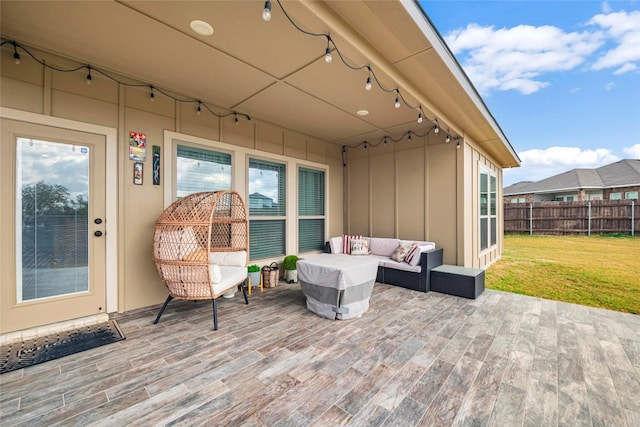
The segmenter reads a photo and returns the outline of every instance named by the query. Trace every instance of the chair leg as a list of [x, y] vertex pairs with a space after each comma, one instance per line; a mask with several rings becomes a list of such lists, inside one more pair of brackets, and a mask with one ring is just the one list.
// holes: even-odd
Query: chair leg
[[246, 305], [247, 303], [248, 305], [247, 291], [243, 284], [241, 284], [238, 286], [242, 289]]
[[168, 304], [173, 298], [171, 295], [169, 295], [163, 305], [161, 309], [153, 323], [153, 324], [157, 324], [159, 321]]
[[214, 331], [217, 331], [218, 329], [217, 309], [217, 304], [216, 299], [213, 299], [213, 317], [214, 327]]

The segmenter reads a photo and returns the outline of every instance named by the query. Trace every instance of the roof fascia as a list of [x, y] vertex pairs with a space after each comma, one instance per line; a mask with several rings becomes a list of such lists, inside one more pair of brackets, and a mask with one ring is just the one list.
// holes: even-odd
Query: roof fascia
[[447, 66], [478, 109], [485, 118], [511, 155], [520, 166], [521, 160], [494, 117], [464, 71], [461, 66], [444, 41], [444, 40], [427, 14], [417, 0], [410, 1], [399, 1], [409, 14]]

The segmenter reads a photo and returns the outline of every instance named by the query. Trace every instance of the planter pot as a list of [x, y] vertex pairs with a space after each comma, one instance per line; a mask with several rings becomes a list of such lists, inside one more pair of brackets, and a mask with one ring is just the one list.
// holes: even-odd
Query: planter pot
[[260, 275], [261, 275], [260, 271], [256, 272], [249, 272], [248, 274], [250, 281], [252, 287], [258, 287], [260, 284]]
[[287, 283], [297, 283], [298, 281], [298, 277], [297, 270], [285, 270], [285, 279]]

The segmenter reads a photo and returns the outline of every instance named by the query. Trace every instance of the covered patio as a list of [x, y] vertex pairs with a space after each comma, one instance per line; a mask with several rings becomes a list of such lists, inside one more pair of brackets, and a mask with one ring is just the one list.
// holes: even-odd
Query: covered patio
[[413, 425], [640, 426], [640, 318], [633, 315], [489, 290], [474, 301], [432, 292], [426, 294], [376, 283], [369, 311], [360, 318], [347, 321], [327, 321], [307, 311], [299, 285], [283, 285], [252, 296], [249, 307], [238, 296], [220, 303], [220, 331], [211, 331], [211, 309], [208, 303], [181, 302], [168, 309], [159, 325], [152, 325], [158, 306], [117, 316], [127, 340], [1, 376], [2, 425], [166, 425], [339, 426]]

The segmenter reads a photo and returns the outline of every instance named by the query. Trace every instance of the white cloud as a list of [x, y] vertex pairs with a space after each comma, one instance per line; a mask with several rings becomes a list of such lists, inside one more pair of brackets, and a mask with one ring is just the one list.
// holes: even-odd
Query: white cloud
[[607, 13], [611, 12], [611, 7], [607, 1], [603, 2], [602, 9], [603, 13]]
[[525, 94], [531, 94], [549, 85], [539, 77], [545, 73], [570, 70], [585, 62], [586, 58], [599, 48], [603, 44], [601, 32], [565, 32], [561, 29], [553, 26], [540, 26], [520, 25], [515, 27], [497, 29], [492, 26], [484, 27], [472, 23], [465, 28], [456, 30], [444, 37], [453, 53], [460, 57], [465, 71], [481, 93], [486, 93], [492, 90], [515, 90]]
[[623, 152], [632, 158], [636, 159], [640, 159], [640, 144], [635, 144], [634, 146], [628, 147], [623, 148]]
[[575, 94], [579, 92], [580, 90], [580, 88], [574, 88], [570, 90], [570, 92], [571, 94]]
[[617, 70], [613, 72], [614, 75], [618, 75], [626, 73], [632, 71], [636, 70], [638, 68], [636, 64], [626, 63], [621, 67]]
[[602, 166], [620, 160], [620, 158], [612, 153], [611, 150], [602, 148], [593, 150], [589, 149], [582, 149], [578, 147], [565, 147], [557, 146], [544, 149], [533, 149], [521, 152], [519, 156], [522, 160], [520, 168], [508, 169], [504, 170], [505, 180], [505, 186], [521, 181], [538, 181], [575, 168], [593, 168]]
[[599, 70], [609, 68], [620, 67], [614, 74], [620, 74], [634, 69], [638, 66], [634, 62], [640, 61], [640, 11], [636, 11], [628, 12], [624, 11], [609, 13], [606, 12], [595, 16], [587, 23], [600, 27], [607, 37], [613, 40], [616, 46], [600, 56], [592, 66], [593, 70]]
[[616, 86], [615, 83], [611, 82], [609, 82], [604, 86], [605, 90], [610, 90], [614, 88]]

